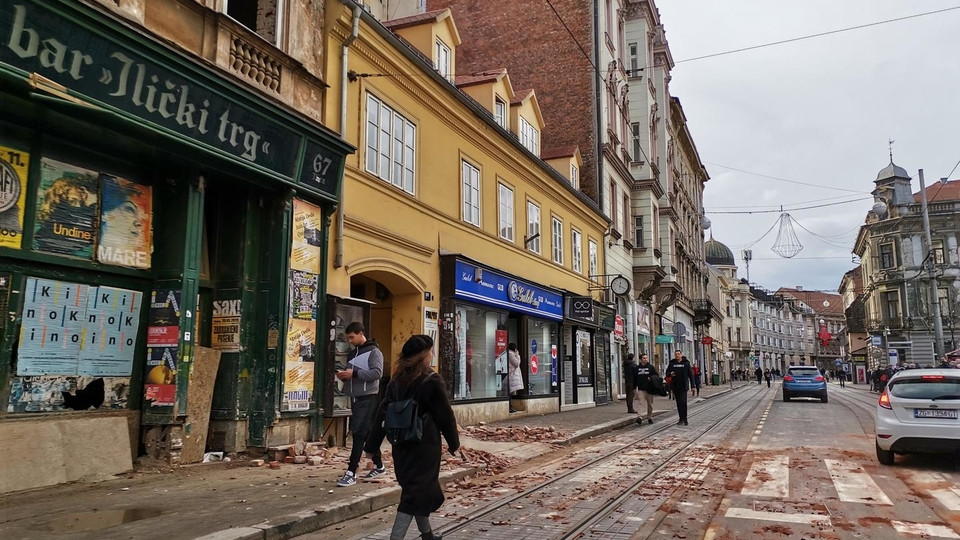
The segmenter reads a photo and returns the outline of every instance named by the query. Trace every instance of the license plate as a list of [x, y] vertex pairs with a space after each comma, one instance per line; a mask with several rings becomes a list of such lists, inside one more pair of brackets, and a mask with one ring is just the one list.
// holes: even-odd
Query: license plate
[[915, 409], [914, 414], [915, 418], [939, 418], [958, 419], [958, 411], [951, 409]]

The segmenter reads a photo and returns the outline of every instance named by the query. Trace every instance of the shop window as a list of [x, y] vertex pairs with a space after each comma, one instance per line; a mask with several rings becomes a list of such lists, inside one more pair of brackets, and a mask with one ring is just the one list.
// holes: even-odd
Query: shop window
[[[527, 318], [527, 342], [524, 354], [526, 360], [528, 380], [527, 391], [528, 395], [546, 395], [556, 391], [552, 378], [553, 367], [552, 358], [556, 357], [560, 361], [556, 351], [559, 347], [558, 323], [531, 318]], [[557, 366], [558, 374], [561, 368]]]
[[457, 304], [455, 310], [455, 325], [454, 400], [491, 398], [507, 396], [506, 382], [507, 366], [507, 313], [465, 304]]
[[591, 343], [591, 336], [590, 332], [583, 330], [577, 330], [575, 337], [576, 341], [575, 346], [575, 358], [576, 364], [575, 368], [578, 386], [588, 386], [592, 384], [593, 377]]
[[402, 115], [372, 95], [367, 94], [366, 127], [366, 146], [365, 167], [366, 171], [376, 176], [413, 195], [415, 190], [414, 176], [416, 126]]
[[576, 229], [572, 229], [571, 233], [572, 245], [572, 270], [577, 273], [582, 273], [582, 236], [580, 231]]

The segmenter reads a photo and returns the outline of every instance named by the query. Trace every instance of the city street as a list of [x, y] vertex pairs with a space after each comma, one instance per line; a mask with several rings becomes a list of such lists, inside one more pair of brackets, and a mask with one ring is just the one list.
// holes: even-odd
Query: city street
[[[691, 406], [690, 426], [676, 426], [670, 413], [659, 416], [654, 424], [635, 425], [546, 455], [495, 476], [466, 479], [447, 485], [448, 501], [431, 520], [445, 538], [663, 538], [743, 539], [748, 538], [960, 538], [960, 477], [955, 456], [899, 456], [895, 467], [880, 466], [873, 452], [873, 410], [877, 398], [864, 387], [830, 385], [830, 403], [800, 399], [784, 404], [777, 383], [771, 388], [751, 384]], [[388, 538], [394, 508], [387, 508], [300, 538]], [[407, 538], [419, 537], [412, 525]]]

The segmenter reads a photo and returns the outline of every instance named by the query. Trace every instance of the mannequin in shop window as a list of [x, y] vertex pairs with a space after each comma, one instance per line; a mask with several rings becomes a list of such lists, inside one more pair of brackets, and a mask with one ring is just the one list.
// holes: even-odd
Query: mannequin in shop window
[[[521, 364], [521, 360], [519, 354], [517, 345], [514, 343], [508, 343], [508, 391], [511, 399], [517, 396], [520, 391], [524, 389], [523, 380], [520, 368]], [[511, 401], [510, 408], [510, 412], [516, 412]]]
[[455, 390], [455, 398], [460, 399], [470, 398], [471, 368], [471, 359], [472, 353], [469, 339], [467, 335], [468, 325], [465, 310], [458, 308], [455, 313], [455, 333], [457, 349], [457, 359], [458, 363], [456, 373], [456, 378], [457, 384]]

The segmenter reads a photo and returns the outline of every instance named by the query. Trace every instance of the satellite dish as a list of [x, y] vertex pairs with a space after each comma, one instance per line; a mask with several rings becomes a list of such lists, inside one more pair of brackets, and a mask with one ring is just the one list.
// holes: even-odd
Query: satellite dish
[[878, 216], [878, 217], [883, 218], [887, 215], [887, 207], [885, 203], [881, 201], [877, 201], [872, 208], [872, 212]]
[[830, 306], [830, 302], [828, 300], [824, 300], [823, 302], [823, 306], [826, 308]]

